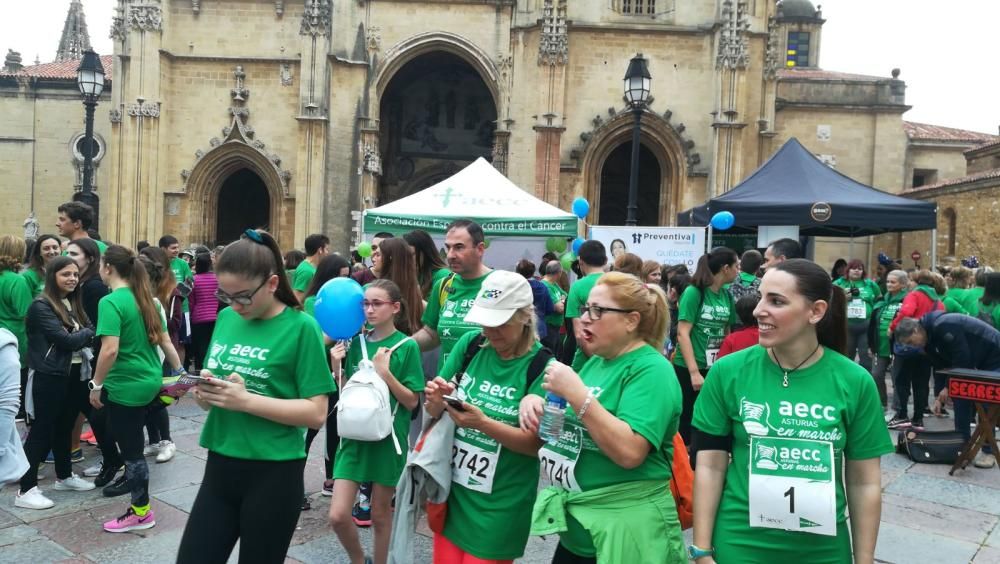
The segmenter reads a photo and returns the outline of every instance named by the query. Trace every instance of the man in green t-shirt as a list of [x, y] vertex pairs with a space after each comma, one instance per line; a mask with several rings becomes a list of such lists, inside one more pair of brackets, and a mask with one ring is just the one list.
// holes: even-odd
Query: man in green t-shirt
[[448, 265], [453, 274], [434, 283], [422, 318], [423, 327], [413, 335], [423, 351], [431, 350], [440, 345], [441, 353], [438, 364], [438, 371], [443, 367], [455, 343], [466, 333], [480, 329], [478, 325], [466, 322], [465, 317], [479, 293], [483, 280], [492, 271], [482, 263], [485, 250], [485, 237], [482, 227], [476, 222], [460, 218], [451, 223], [446, 230], [445, 243]]
[[176, 237], [168, 234], [161, 237], [158, 242], [158, 246], [163, 250], [170, 262], [170, 267], [178, 285], [193, 279], [193, 275], [189, 264], [184, 260], [179, 258], [180, 250], [180, 243]]
[[561, 358], [562, 362], [571, 364], [573, 369], [578, 372], [589, 358], [588, 351], [582, 349], [582, 342], [578, 339], [582, 325], [579, 319], [581, 315], [580, 307], [587, 303], [588, 295], [600, 276], [604, 274], [607, 261], [607, 252], [602, 242], [594, 240], [588, 240], [581, 245], [578, 255], [579, 259], [579, 266], [583, 276], [571, 285], [564, 312], [567, 334], [566, 340]]
[[[56, 226], [60, 236], [65, 237], [71, 241], [91, 237], [88, 231], [92, 226], [94, 214], [90, 206], [84, 203], [71, 201], [57, 207], [58, 215]], [[94, 239], [102, 256], [107, 248], [106, 244], [99, 240]]]
[[554, 352], [558, 353], [560, 340], [560, 332], [565, 320], [567, 292], [559, 286], [558, 279], [563, 271], [559, 260], [552, 260], [545, 264], [542, 281], [548, 290], [554, 306], [554, 313], [544, 317], [548, 330], [547, 336], [542, 342]]
[[326, 236], [321, 234], [312, 234], [305, 238], [305, 245], [306, 259], [301, 262], [295, 270], [291, 283], [294, 295], [300, 303], [302, 302], [320, 261], [329, 254], [330, 239]]

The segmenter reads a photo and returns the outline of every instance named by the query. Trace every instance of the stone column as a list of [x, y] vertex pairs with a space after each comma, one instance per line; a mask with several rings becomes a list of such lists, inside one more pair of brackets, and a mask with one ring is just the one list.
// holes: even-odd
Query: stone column
[[293, 244], [300, 244], [308, 234], [322, 232], [325, 179], [324, 161], [326, 150], [327, 129], [329, 120], [328, 95], [329, 76], [326, 58], [330, 50], [331, 18], [331, 0], [306, 0], [300, 27], [300, 46], [301, 50], [299, 128], [298, 158], [294, 178], [294, 188], [289, 192], [294, 201], [294, 227]]

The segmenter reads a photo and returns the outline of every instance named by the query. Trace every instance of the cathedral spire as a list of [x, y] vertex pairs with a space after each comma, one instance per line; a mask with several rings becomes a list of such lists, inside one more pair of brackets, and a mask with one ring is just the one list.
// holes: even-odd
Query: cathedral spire
[[57, 61], [74, 60], [82, 57], [83, 51], [91, 49], [90, 41], [81, 0], [71, 0], [55, 60]]

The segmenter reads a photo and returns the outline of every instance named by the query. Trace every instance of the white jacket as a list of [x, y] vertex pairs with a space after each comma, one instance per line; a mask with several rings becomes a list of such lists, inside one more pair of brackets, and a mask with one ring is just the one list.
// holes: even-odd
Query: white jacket
[[18, 340], [8, 329], [0, 329], [0, 485], [19, 480], [29, 467], [14, 420], [18, 411], [20, 391], [20, 359], [18, 349]]

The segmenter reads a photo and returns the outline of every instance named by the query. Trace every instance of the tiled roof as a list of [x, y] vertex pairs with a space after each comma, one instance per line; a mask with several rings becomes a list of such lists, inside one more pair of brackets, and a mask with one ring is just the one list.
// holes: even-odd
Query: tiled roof
[[977, 144], [986, 143], [992, 143], [1000, 140], [998, 136], [979, 132], [934, 125], [904, 121], [903, 128], [908, 138], [912, 140], [965, 142]]
[[[35, 77], [39, 78], [76, 80], [77, 76], [77, 70], [79, 66], [79, 59], [75, 59], [29, 66], [24, 67], [19, 71], [15, 73], [9, 73], [0, 68], [0, 76], [11, 77]], [[105, 55], [100, 57], [101, 62], [105, 73], [106, 81], [110, 82], [112, 74], [112, 67], [113, 55]]]
[[814, 80], [820, 81], [827, 80], [838, 80], [853, 81], [874, 82], [890, 80], [888, 77], [882, 77], [856, 74], [825, 70], [814, 68], [782, 68], [777, 71], [777, 75], [779, 79], [791, 79]]
[[1000, 168], [996, 168], [963, 177], [946, 180], [934, 184], [917, 187], [906, 191], [908, 194], [921, 192], [933, 189], [970, 183], [982, 180], [993, 179], [1000, 179]]
[[972, 148], [965, 151], [965, 153], [970, 153], [970, 152], [993, 147], [1000, 145], [1000, 136], [993, 136], [994, 140], [978, 145]]

